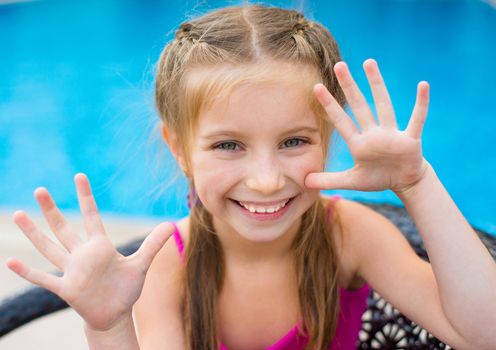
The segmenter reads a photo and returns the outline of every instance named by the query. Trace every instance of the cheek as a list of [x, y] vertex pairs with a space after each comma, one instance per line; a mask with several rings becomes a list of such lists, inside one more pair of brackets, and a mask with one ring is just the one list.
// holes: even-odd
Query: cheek
[[302, 157], [298, 157], [297, 161], [292, 163], [288, 170], [293, 178], [300, 184], [304, 184], [304, 180], [306, 176], [310, 173], [315, 172], [320, 172], [324, 171], [324, 157], [322, 152], [311, 152]]
[[241, 175], [240, 167], [232, 166], [236, 163], [216, 160], [211, 158], [207, 159], [203, 159], [200, 157], [193, 161], [193, 171], [196, 190], [201, 200], [206, 203], [210, 202], [217, 197], [224, 194], [238, 181]]
[[[243, 172], [247, 165], [236, 161], [232, 161], [221, 160], [210, 157], [197, 156], [192, 159], [193, 163], [193, 171], [196, 190], [201, 200], [207, 205], [225, 194], [239, 183], [247, 175]], [[304, 186], [305, 177], [310, 173], [315, 172], [320, 172], [324, 170], [324, 156], [320, 149], [316, 149], [296, 157], [280, 159], [279, 163], [283, 166], [282, 170], [285, 176], [289, 178], [303, 188]]]

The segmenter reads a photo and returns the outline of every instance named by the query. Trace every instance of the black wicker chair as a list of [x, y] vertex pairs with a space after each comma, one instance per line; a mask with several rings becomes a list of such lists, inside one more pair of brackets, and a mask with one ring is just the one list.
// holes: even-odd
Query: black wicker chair
[[[368, 308], [362, 319], [362, 329], [359, 336], [358, 349], [451, 349], [451, 348], [408, 319], [372, 289], [368, 299]], [[68, 307], [68, 305], [54, 294], [44, 289], [37, 287], [33, 287], [21, 293], [5, 300], [0, 305], [0, 337], [21, 326], [35, 319]], [[413, 248], [420, 257], [428, 261], [428, 257], [420, 237], [413, 222], [405, 209], [389, 205], [363, 203], [387, 217], [396, 225], [409, 241]], [[496, 259], [496, 237], [491, 236], [479, 230], [475, 230], [492, 255]], [[117, 248], [124, 255], [132, 254], [141, 245], [142, 239], [139, 239]]]

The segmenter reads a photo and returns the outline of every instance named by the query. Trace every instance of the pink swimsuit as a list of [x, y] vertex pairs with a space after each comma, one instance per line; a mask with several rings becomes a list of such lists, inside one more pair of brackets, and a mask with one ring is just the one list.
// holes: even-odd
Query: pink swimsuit
[[[367, 299], [370, 292], [370, 288], [366, 283], [360, 289], [352, 291], [340, 287], [340, 311], [335, 338], [329, 346], [329, 350], [349, 350], [356, 349], [356, 343], [358, 339], [358, 334], [361, 328], [361, 317], [367, 307]], [[297, 330], [300, 325], [297, 325], [292, 329], [281, 339], [266, 350], [303, 350], [308, 342], [308, 337], [299, 335]], [[179, 230], [174, 223], [175, 229], [173, 234], [181, 259], [183, 260], [184, 245]], [[221, 343], [220, 350], [229, 350], [226, 346]], [[336, 201], [339, 197], [336, 196], [331, 198]]]

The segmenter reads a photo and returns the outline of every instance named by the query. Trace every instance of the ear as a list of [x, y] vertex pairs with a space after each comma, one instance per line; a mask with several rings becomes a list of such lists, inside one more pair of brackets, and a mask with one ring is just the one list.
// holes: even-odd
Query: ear
[[162, 135], [172, 154], [175, 159], [185, 173], [187, 173], [187, 170], [185, 158], [183, 154], [182, 150], [177, 141], [177, 135], [167, 129], [165, 125], [163, 125], [162, 128]]
[[165, 141], [169, 146], [170, 144], [170, 138], [168, 130], [167, 130], [165, 125], [162, 125], [161, 132], [162, 130], [162, 135]]

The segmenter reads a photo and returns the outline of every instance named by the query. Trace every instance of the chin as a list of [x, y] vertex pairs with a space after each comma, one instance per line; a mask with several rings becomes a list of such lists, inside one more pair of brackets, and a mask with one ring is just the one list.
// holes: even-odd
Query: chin
[[254, 230], [253, 229], [249, 230], [241, 230], [237, 231], [238, 234], [248, 241], [255, 243], [266, 243], [276, 241], [282, 237], [288, 232], [289, 228], [281, 230], [280, 228], [275, 228]]

